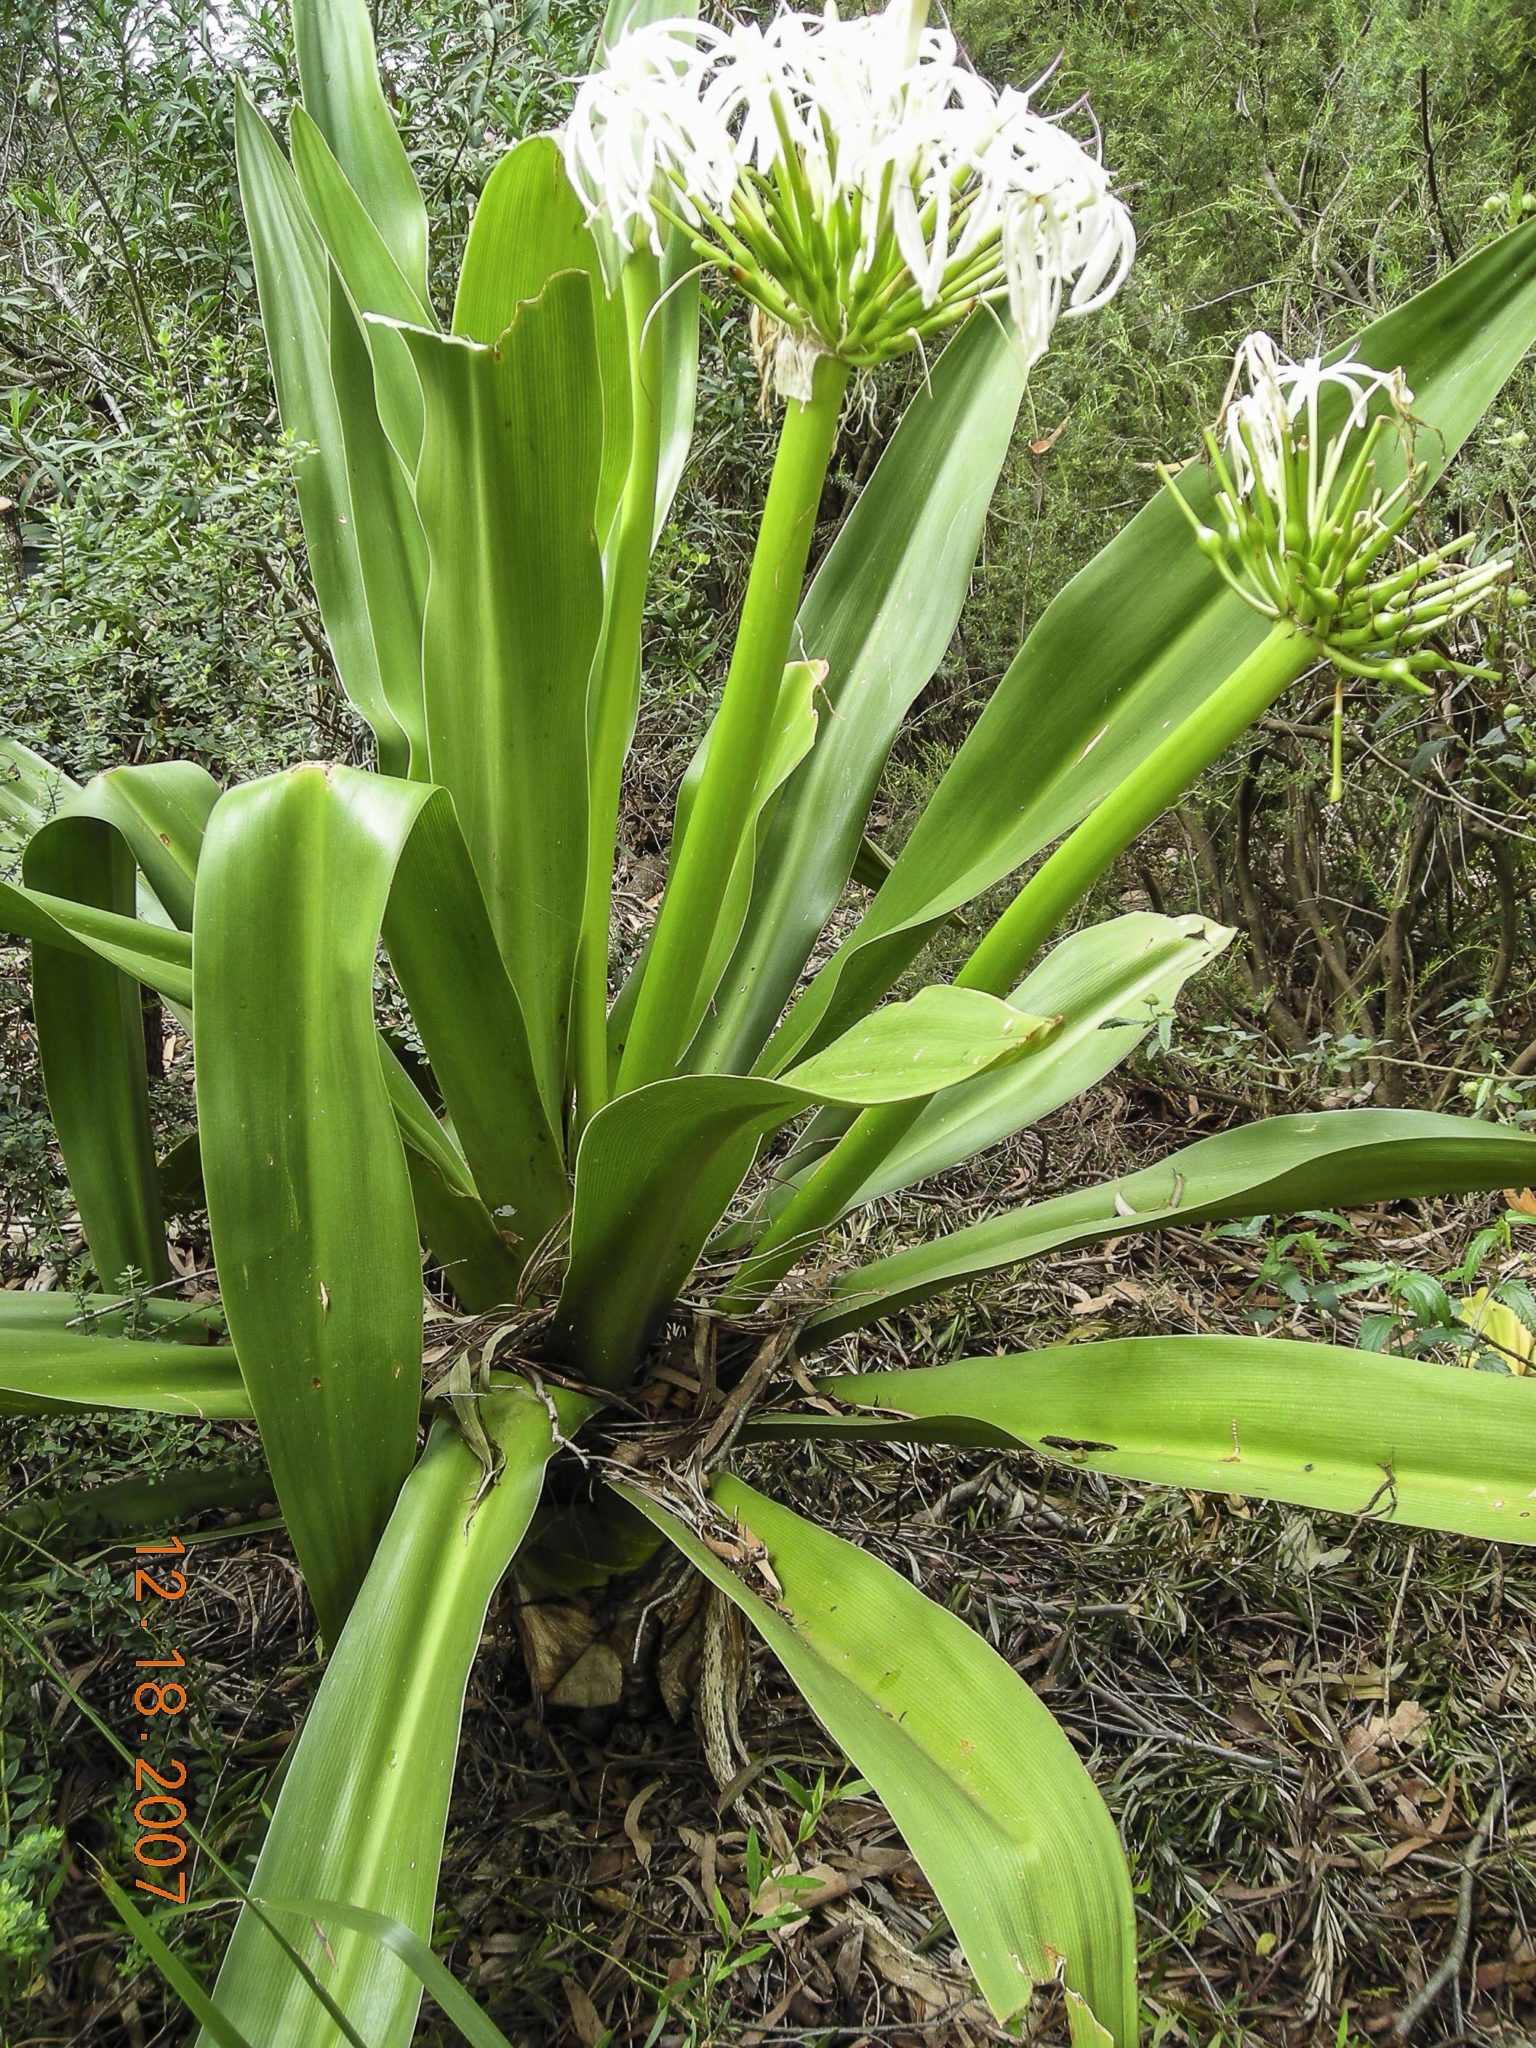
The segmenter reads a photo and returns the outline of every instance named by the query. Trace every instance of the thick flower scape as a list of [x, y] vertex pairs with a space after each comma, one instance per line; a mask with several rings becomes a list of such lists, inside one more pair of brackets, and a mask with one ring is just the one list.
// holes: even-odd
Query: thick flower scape
[[844, 22], [830, 3], [823, 20], [784, 10], [766, 27], [665, 20], [629, 33], [581, 89], [564, 137], [568, 173], [595, 218], [606, 218], [623, 249], [660, 249], [667, 224], [684, 230], [703, 261], [725, 268], [781, 331], [779, 388], [800, 397], [819, 353], [864, 368], [925, 344], [984, 302], [1004, 308], [1030, 362], [1045, 351], [1058, 316], [1092, 311], [1119, 289], [1135, 250], [1131, 221], [1096, 154], [1031, 107], [1033, 88], [996, 90], [962, 63], [952, 34], [922, 26], [922, 5], [894, 0], [884, 13]]
[[[1406, 549], [1404, 534], [1421, 505], [1427, 467], [1414, 456], [1413, 394], [1401, 369], [1379, 370], [1350, 356], [1329, 365], [1317, 356], [1289, 363], [1265, 333], [1255, 333], [1240, 346], [1218, 434], [1206, 433], [1207, 451], [1216, 476], [1219, 530], [1199, 521], [1176, 489], [1173, 497], [1191, 519], [1200, 545], [1235, 591], [1263, 615], [1306, 633], [1340, 672], [1424, 690], [1423, 676], [1434, 672], [1481, 673], [1454, 659], [1442, 643], [1448, 629], [1480, 604], [1513, 567], [1507, 556], [1469, 565], [1459, 560], [1477, 538], [1466, 534], [1422, 555]], [[1325, 424], [1332, 390], [1344, 395], [1344, 418]], [[1389, 489], [1382, 468], [1390, 456], [1401, 473]]]

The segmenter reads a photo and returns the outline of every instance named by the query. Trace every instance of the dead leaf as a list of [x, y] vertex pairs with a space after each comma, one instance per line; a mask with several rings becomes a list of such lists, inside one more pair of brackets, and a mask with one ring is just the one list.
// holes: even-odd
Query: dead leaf
[[626, 1809], [623, 1822], [624, 1831], [633, 1846], [643, 1871], [649, 1872], [653, 1843], [640, 1829], [639, 1818], [646, 1803], [660, 1787], [662, 1781], [658, 1778], [646, 1786], [631, 1799]]
[[1430, 1714], [1417, 1702], [1410, 1699], [1399, 1702], [1389, 1719], [1383, 1721], [1380, 1716], [1373, 1717], [1369, 1726], [1373, 1734], [1384, 1735], [1400, 1748], [1412, 1747], [1419, 1741], [1430, 1724]]
[[1399, 1842], [1384, 1853], [1377, 1868], [1380, 1872], [1385, 1873], [1403, 1862], [1423, 1848], [1430, 1846], [1431, 1838], [1424, 1834], [1418, 1834]]
[[583, 1652], [550, 1690], [548, 1697], [550, 1704], [558, 1707], [582, 1709], [617, 1705], [621, 1698], [623, 1687], [623, 1669], [618, 1655], [606, 1642], [598, 1641]]
[[562, 1987], [571, 2016], [572, 2022], [583, 2048], [596, 2048], [605, 2037], [606, 2029], [588, 1994], [573, 1978], [565, 1977], [562, 1981]]
[[838, 1946], [832, 1968], [834, 1980], [840, 1993], [845, 2000], [851, 2000], [854, 1994], [862, 1961], [864, 1937], [861, 1927], [853, 1926], [847, 1932]]

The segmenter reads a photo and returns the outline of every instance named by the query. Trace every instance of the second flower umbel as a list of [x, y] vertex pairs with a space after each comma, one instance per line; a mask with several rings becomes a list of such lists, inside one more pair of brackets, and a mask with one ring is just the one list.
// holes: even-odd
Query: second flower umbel
[[[1481, 605], [1513, 567], [1507, 556], [1470, 564], [1462, 559], [1478, 537], [1469, 533], [1421, 554], [1409, 546], [1406, 532], [1422, 503], [1427, 467], [1414, 453], [1413, 395], [1400, 368], [1379, 370], [1350, 356], [1329, 365], [1316, 356], [1299, 363], [1286, 361], [1267, 334], [1255, 333], [1241, 344], [1219, 429], [1204, 436], [1216, 483], [1217, 526], [1205, 525], [1175, 486], [1173, 498], [1190, 519], [1199, 545], [1238, 595], [1269, 619], [1293, 625], [1341, 673], [1425, 690], [1424, 676], [1436, 672], [1483, 673], [1456, 659], [1443, 642], [1448, 629]], [[1328, 422], [1338, 403], [1332, 392], [1344, 398], [1344, 418]]]

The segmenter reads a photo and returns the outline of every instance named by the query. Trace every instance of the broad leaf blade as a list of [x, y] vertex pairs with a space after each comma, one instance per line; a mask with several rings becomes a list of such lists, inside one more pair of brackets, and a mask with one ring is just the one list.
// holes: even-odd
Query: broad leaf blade
[[147, 1334], [163, 1341], [195, 1345], [214, 1345], [224, 1335], [222, 1313], [214, 1303], [194, 1303], [153, 1295], [77, 1294], [71, 1291], [0, 1288], [0, 1337], [29, 1330], [93, 1337]]
[[1536, 1176], [1536, 1135], [1467, 1119], [1410, 1111], [1358, 1110], [1276, 1118], [1212, 1136], [1132, 1175], [984, 1220], [837, 1278], [832, 1304], [809, 1319], [808, 1331], [822, 1341], [919, 1299], [1054, 1251], [1139, 1229], [1364, 1204], [1378, 1201], [1524, 1185]]
[[[239, 185], [253, 253], [263, 324], [283, 426], [314, 449], [297, 465], [295, 480], [312, 578], [340, 679], [348, 698], [376, 736], [381, 764], [390, 772], [405, 772], [410, 757], [409, 688], [405, 693], [403, 718], [390, 699], [395, 678], [384, 667], [398, 650], [377, 645], [368, 611], [358, 547], [358, 511], [347, 470], [344, 433], [332, 373], [329, 259], [279, 145], [241, 90], [236, 92], [235, 125]], [[344, 0], [348, 12], [362, 0]], [[353, 385], [352, 402], [363, 402]]]
[[[746, 918], [765, 834], [784, 785], [815, 744], [819, 723], [817, 704], [826, 680], [825, 664], [794, 661], [784, 670], [775, 717], [750, 803], [751, 828], [743, 833], [701, 977], [694, 1014], [685, 1028], [690, 1036], [711, 1011]], [[668, 883], [676, 869], [709, 753], [711, 727], [695, 751], [678, 790], [669, 856]], [[615, 1059], [622, 1054], [627, 1028], [648, 961], [648, 941], [624, 986], [609, 1018], [609, 1050]]]
[[[373, 1016], [374, 963], [382, 929], [479, 1186], [531, 1239], [565, 1206], [558, 1145], [539, 1098], [521, 1020], [445, 793], [349, 769], [309, 767], [240, 787], [216, 811], [200, 869], [195, 940], [200, 1124], [209, 1211], [223, 1299], [289, 1527], [327, 1633], [333, 1637], [412, 1458], [420, 1393], [422, 1289], [416, 1218], [392, 1095], [406, 1078], [381, 1065]], [[455, 974], [444, 975], [438, 941], [453, 947]]]
[[14, 831], [19, 825], [23, 838], [51, 816], [79, 786], [69, 775], [19, 740], [0, 738], [0, 822]]
[[381, 779], [336, 773], [353, 802], [366, 807], [381, 845], [398, 849], [383, 933], [480, 1199], [502, 1217], [502, 1235], [527, 1250], [564, 1217], [570, 1204], [557, 1113], [541, 1093], [526, 1019], [507, 973], [452, 803], [445, 792], [434, 791], [424, 804], [402, 789], [387, 790]]
[[602, 448], [602, 420], [590, 280], [580, 271], [554, 277], [493, 346], [404, 329], [423, 384], [425, 425], [417, 496], [431, 564], [423, 659], [431, 779], [449, 789], [485, 892], [493, 927], [524, 1011], [547, 1102], [562, 1102], [570, 999], [585, 896], [588, 677], [602, 617], [602, 571], [595, 530]]
[[[172, 926], [154, 925], [125, 911], [102, 907], [91, 899], [89, 874], [97, 858], [93, 854], [77, 877], [74, 872], [58, 875], [62, 884], [88, 893], [57, 895], [47, 890], [0, 882], [0, 928], [78, 959], [104, 961], [131, 981], [141, 982], [178, 1008], [191, 1004], [191, 948], [188, 934]], [[116, 900], [127, 901], [127, 891], [118, 890]]]
[[251, 1515], [274, 1499], [269, 1472], [259, 1459], [225, 1463], [203, 1463], [131, 1476], [60, 1494], [24, 1499], [0, 1512], [0, 1546], [7, 1535], [46, 1540], [50, 1548], [67, 1556], [136, 1536], [160, 1536], [208, 1513]]
[[[650, 547], [659, 539], [683, 475], [692, 438], [697, 386], [701, 303], [698, 259], [687, 237], [674, 227], [665, 233], [661, 272], [661, 295], [647, 316], [657, 332], [661, 370], [658, 459]], [[698, 0], [610, 0], [603, 19], [592, 67], [599, 69], [623, 34], [661, 19], [693, 19], [699, 12]], [[610, 282], [616, 286], [623, 260], [611, 233], [600, 220], [592, 226]]]
[[[109, 1288], [130, 1271], [152, 1286], [171, 1278], [149, 1112], [144, 1010], [138, 982], [98, 955], [35, 941], [32, 948], [32, 1008], [49, 1109], [98, 1277]], [[70, 898], [128, 921], [136, 904], [136, 867], [117, 830], [97, 819], [64, 815], [41, 827], [27, 847], [23, 869], [29, 883], [44, 892]]]
[[[417, 780], [426, 780], [427, 750], [423, 669], [423, 642], [428, 570], [426, 543], [406, 468], [388, 434], [380, 399], [390, 387], [389, 344], [394, 344], [417, 401], [416, 438], [421, 436], [419, 391], [413, 364], [394, 330], [374, 324], [367, 340], [333, 267], [326, 282], [329, 331], [328, 366], [351, 513], [355, 553], [367, 625], [385, 698], [407, 742], [409, 772]], [[382, 368], [370, 357], [370, 342]]]
[[471, 2048], [514, 2048], [514, 2044], [488, 2018], [421, 1937], [399, 1921], [351, 1903], [333, 1899], [259, 1899], [254, 1902], [270, 1916], [296, 1914], [313, 1925], [341, 1925], [374, 1940], [400, 1958]]
[[498, 162], [477, 202], [458, 282], [452, 333], [487, 346], [496, 344], [516, 318], [520, 304], [537, 298], [553, 275], [572, 270], [585, 270], [592, 283], [595, 341], [602, 396], [603, 450], [596, 530], [605, 543], [618, 506], [630, 460], [632, 416], [625, 310], [618, 292], [609, 292], [596, 239], [586, 220], [585, 209], [566, 176], [556, 139], [542, 134], [525, 139]]
[[927, 1104], [905, 1137], [851, 1200], [856, 1207], [962, 1163], [1082, 1095], [1135, 1051], [1170, 1008], [1186, 980], [1209, 964], [1233, 934], [1198, 917], [1176, 919], [1148, 913], [1133, 913], [1073, 934], [1052, 950], [1008, 998], [1013, 1007], [1040, 1017], [1060, 1016], [1064, 1021], [1050, 1043], [1024, 1064], [1000, 1069], [949, 1090]]
[[194, 877], [203, 837], [220, 790], [203, 768], [184, 761], [111, 769], [93, 778], [66, 804], [64, 815], [98, 818], [121, 834], [159, 908], [181, 931], [191, 931]]
[[421, 1276], [415, 1217], [401, 1143], [376, 1050], [373, 1010], [374, 964], [391, 871], [334, 796], [329, 772], [312, 767], [239, 787], [217, 809], [201, 859], [194, 938], [199, 1124], [209, 1214], [221, 1294], [278, 1493], [324, 1633], [333, 1642], [414, 1455], [421, 1386]]
[[[436, 325], [430, 305], [414, 291], [367, 215], [318, 128], [302, 107], [293, 108], [290, 118], [289, 139], [293, 169], [313, 224], [321, 237], [354, 316], [370, 313], [418, 326]], [[393, 331], [378, 328], [370, 334], [380, 422], [408, 472], [413, 473], [419, 454], [422, 417], [420, 389], [407, 350]]]
[[1113, 1821], [1065, 1734], [1033, 1692], [980, 1637], [885, 1565], [726, 1475], [710, 1487], [713, 1501], [764, 1546], [782, 1592], [772, 1606], [667, 1511], [633, 1487], [615, 1489], [650, 1518], [762, 1634], [830, 1734], [877, 1791], [932, 1884], [994, 2013], [1004, 2023], [1026, 2008], [1034, 1985], [1054, 1978], [1059, 1958], [1069, 1987], [1084, 1996], [1119, 2048], [1131, 2048], [1136, 2036], [1134, 1911], [1128, 1873]]
[[84, 1335], [65, 1330], [17, 1327], [9, 1317], [0, 1316], [0, 1413], [27, 1414], [115, 1409], [209, 1419], [249, 1419], [253, 1409], [232, 1349], [159, 1339], [133, 1339], [119, 1335]]
[[1536, 1461], [1529, 1450], [1536, 1424], [1536, 1390], [1520, 1378], [1326, 1345], [1255, 1336], [1207, 1335], [1116, 1339], [1055, 1346], [1031, 1354], [966, 1360], [922, 1370], [834, 1376], [817, 1383], [821, 1392], [853, 1407], [896, 1411], [892, 1418], [855, 1426], [856, 1432], [943, 1442], [1014, 1443], [1058, 1461], [1140, 1481], [1271, 1499], [1496, 1540], [1536, 1543]]
[[[490, 1597], [528, 1528], [554, 1447], [547, 1407], [524, 1389], [483, 1398], [479, 1416], [503, 1463], [492, 1486], [473, 1452], [446, 1420], [435, 1425], [423, 1457], [406, 1482], [293, 1753], [250, 1887], [256, 1898], [337, 1898], [400, 1923], [423, 1940], [430, 1934], [464, 1695]], [[214, 1990], [220, 2009], [257, 2039], [289, 2048], [331, 2048], [335, 2027], [255, 1913], [240, 1916]], [[422, 1986], [407, 1965], [368, 1936], [325, 1920], [304, 1932], [300, 1949], [370, 2048], [404, 2048], [412, 2036]]]

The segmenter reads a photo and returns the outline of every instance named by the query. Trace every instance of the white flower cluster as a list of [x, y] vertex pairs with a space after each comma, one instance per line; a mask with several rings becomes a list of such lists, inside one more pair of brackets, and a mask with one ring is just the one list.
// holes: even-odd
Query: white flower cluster
[[[1222, 417], [1223, 439], [1240, 496], [1251, 499], [1257, 486], [1264, 493], [1283, 525], [1288, 515], [1299, 512], [1310, 532], [1327, 516], [1346, 453], [1359, 454], [1352, 437], [1366, 426], [1373, 396], [1384, 395], [1390, 416], [1404, 429], [1409, 424], [1413, 395], [1400, 368], [1382, 372], [1349, 356], [1327, 366], [1318, 355], [1298, 363], [1286, 360], [1268, 334], [1257, 331], [1240, 343]], [[1326, 442], [1319, 419], [1319, 399], [1330, 385], [1345, 392], [1347, 413]], [[1390, 500], [1376, 506], [1379, 517], [1408, 490], [1406, 477]]]
[[1096, 155], [1030, 106], [1030, 91], [997, 90], [963, 65], [951, 34], [923, 26], [924, 0], [892, 0], [884, 12], [844, 21], [831, 3], [821, 19], [783, 10], [765, 27], [662, 20], [629, 33], [581, 88], [563, 140], [568, 173], [594, 216], [605, 217], [626, 251], [645, 243], [659, 253], [665, 223], [680, 223], [705, 259], [725, 266], [773, 319], [853, 365], [879, 361], [954, 323], [980, 302], [1004, 302], [1031, 362], [1046, 349], [1056, 318], [1101, 306], [1121, 284], [1134, 252], [1133, 226]]

